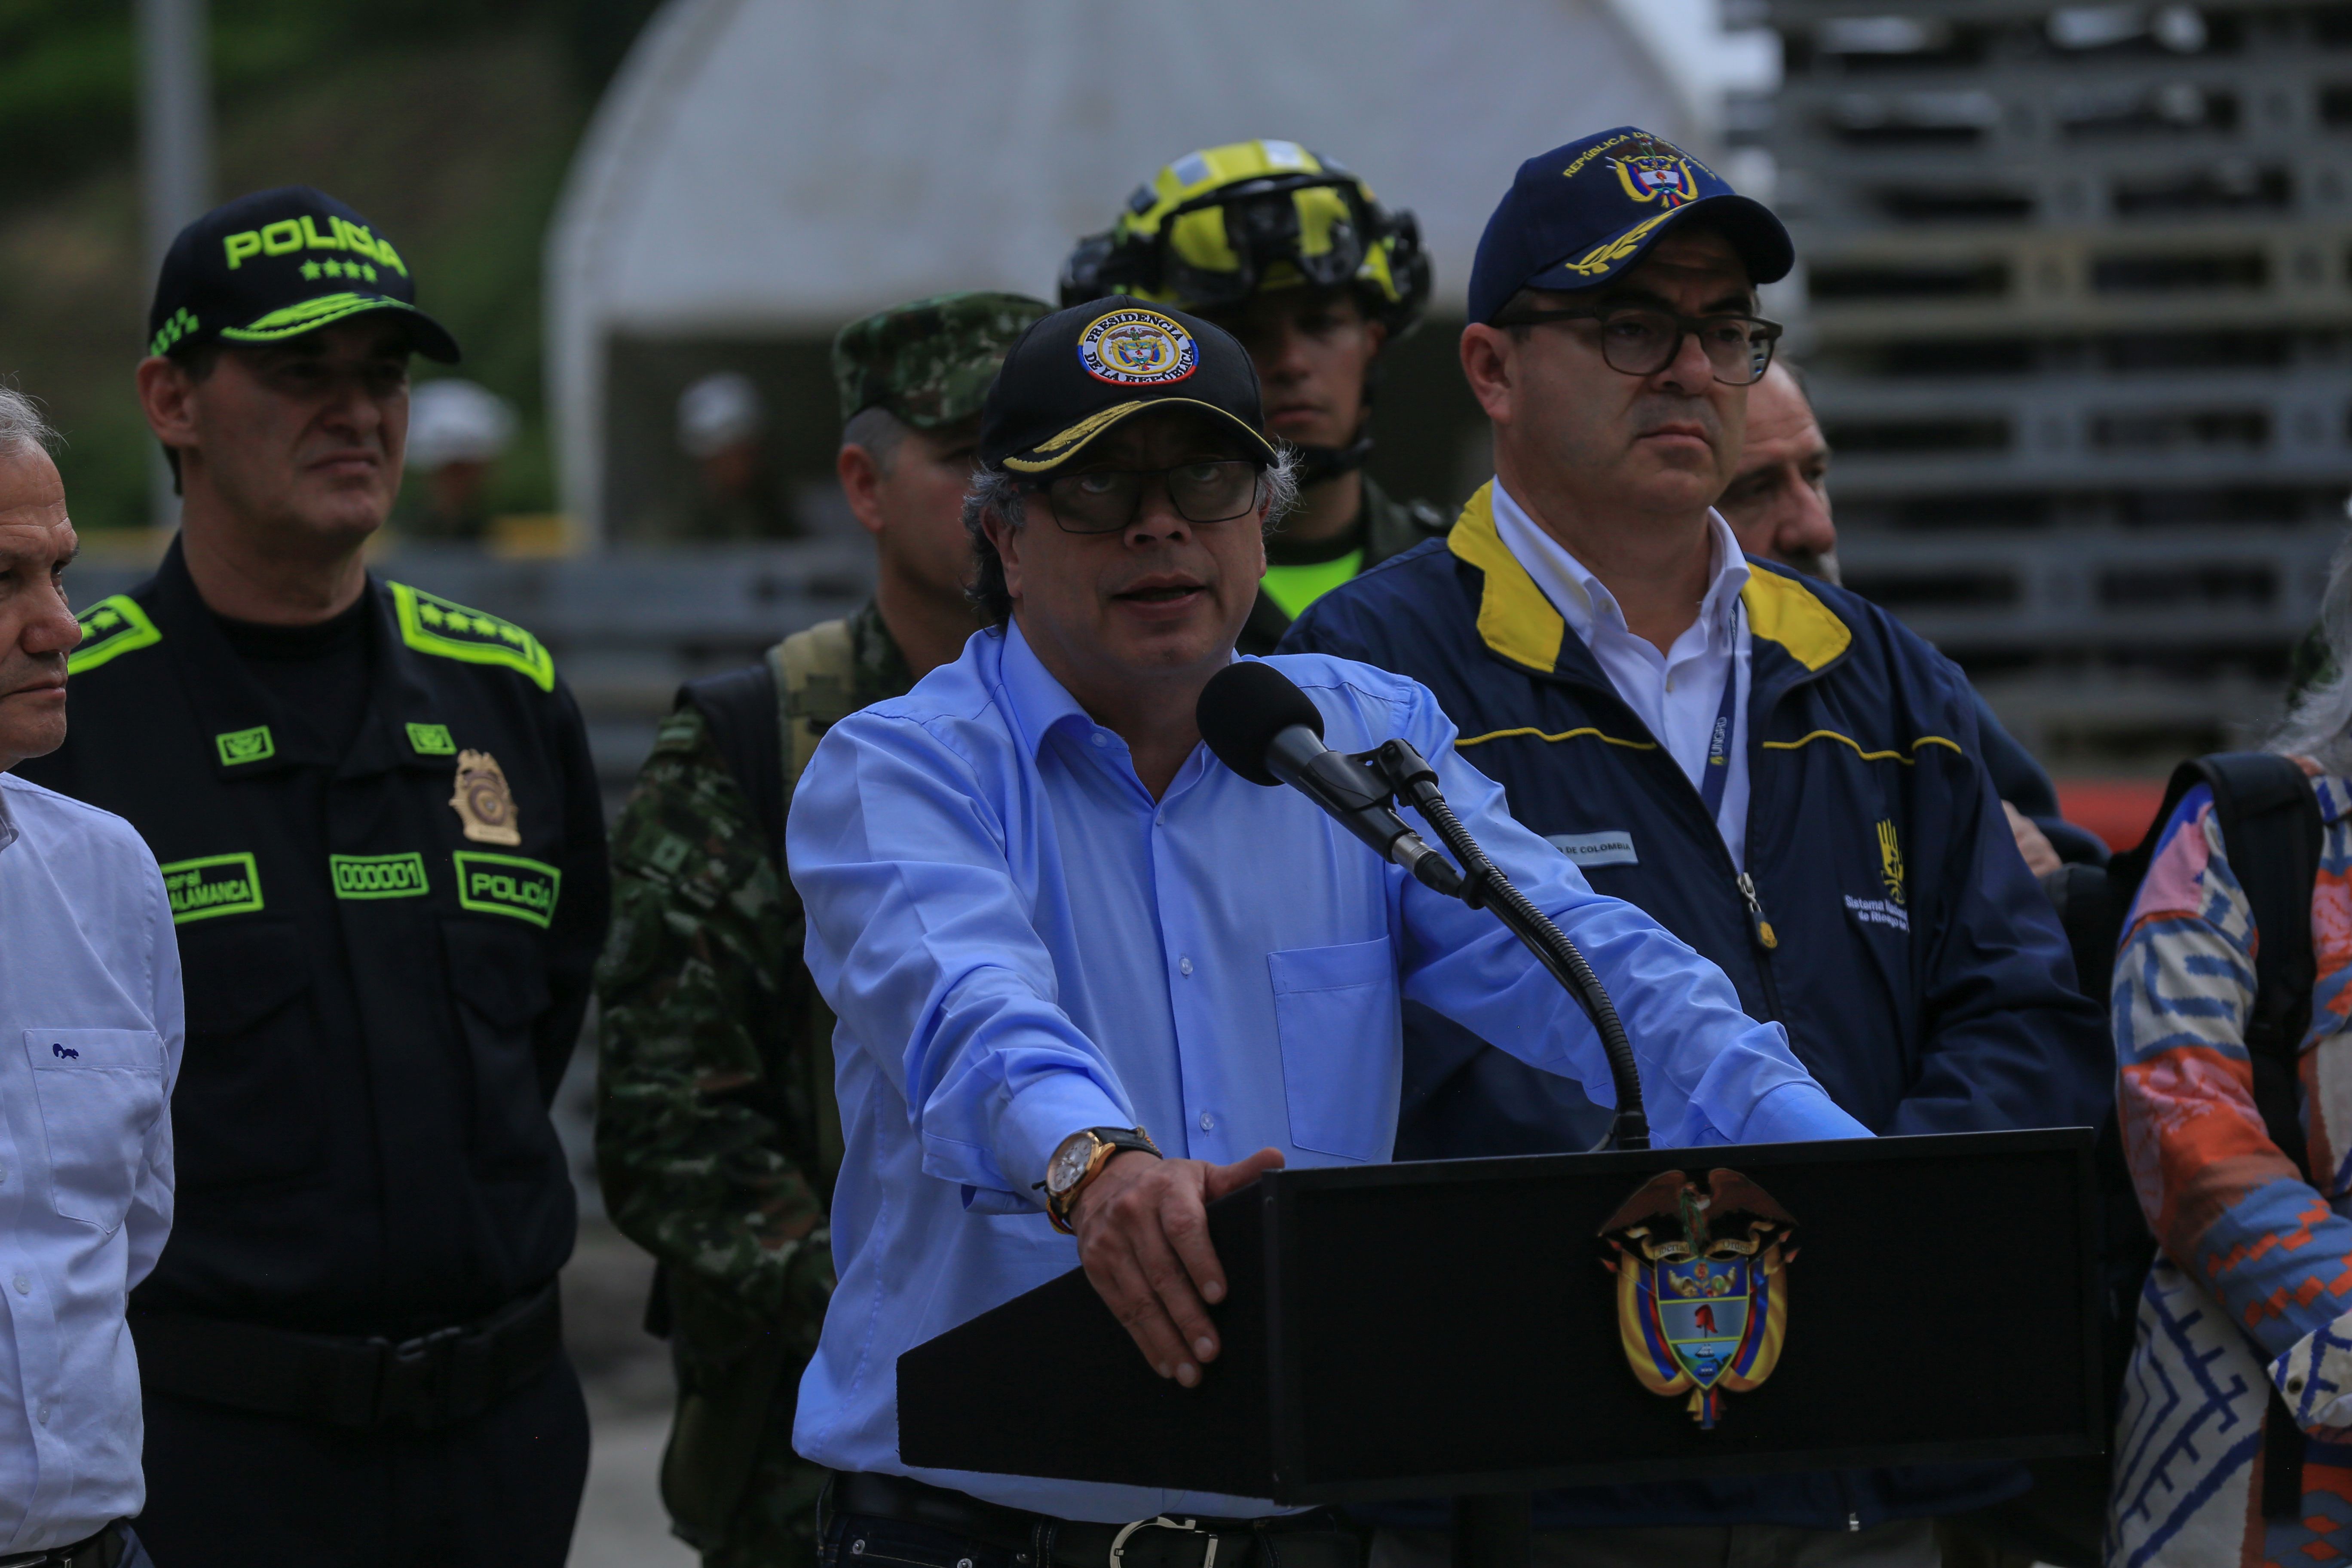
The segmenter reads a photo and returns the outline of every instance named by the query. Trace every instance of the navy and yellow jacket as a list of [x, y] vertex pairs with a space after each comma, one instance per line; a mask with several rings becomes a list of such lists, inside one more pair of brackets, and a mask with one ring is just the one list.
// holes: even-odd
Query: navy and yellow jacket
[[[1852, 595], [1754, 559], [1742, 599], [1753, 642], [1747, 741], [1750, 785], [1744, 879], [1685, 772], [1620, 699], [1598, 663], [1496, 535], [1488, 489], [1479, 490], [1447, 536], [1396, 557], [1324, 596], [1291, 628], [1282, 651], [1320, 651], [1380, 666], [1423, 682], [1459, 728], [1461, 752], [1506, 787], [1514, 816], [1574, 857], [1594, 889], [1636, 904], [1726, 971], [1752, 1016], [1783, 1023], [1797, 1056], [1840, 1105], [1881, 1135], [2096, 1124], [2112, 1096], [2113, 1063], [2101, 1011], [2079, 994], [2062, 928], [2021, 858], [1980, 758], [1975, 700], [1958, 668], [1889, 616]], [[1772, 1522], [1840, 1529], [1978, 1506], [2020, 1488], [2014, 1468], [1971, 1468], [1768, 1477], [1561, 1494], [1539, 1501], [1539, 1525]], [[1507, 1057], [1422, 1013], [1409, 1018], [1398, 1157], [1454, 1157], [1590, 1147], [1592, 1118]]]

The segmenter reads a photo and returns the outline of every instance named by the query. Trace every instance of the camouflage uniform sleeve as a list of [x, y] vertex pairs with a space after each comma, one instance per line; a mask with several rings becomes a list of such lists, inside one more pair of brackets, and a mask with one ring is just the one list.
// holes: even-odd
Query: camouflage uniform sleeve
[[667, 1266], [764, 1320], [782, 1313], [814, 1325], [834, 1281], [824, 1206], [808, 1173], [812, 1152], [798, 1058], [811, 1047], [786, 1023], [809, 1016], [794, 1001], [800, 988], [800, 909], [699, 713], [688, 706], [667, 718], [612, 836], [614, 923], [596, 978], [601, 1011], [596, 1144], [601, 1186], [615, 1226]]

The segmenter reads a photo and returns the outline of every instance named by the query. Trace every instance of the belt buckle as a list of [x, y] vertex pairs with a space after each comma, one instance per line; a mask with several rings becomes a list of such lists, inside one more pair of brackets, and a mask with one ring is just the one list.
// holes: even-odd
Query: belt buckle
[[465, 1334], [463, 1328], [450, 1327], [397, 1343], [375, 1342], [383, 1346], [380, 1409], [406, 1415], [421, 1426], [429, 1426], [438, 1412], [432, 1407], [446, 1394], [447, 1353], [455, 1342]]
[[1124, 1568], [1123, 1556], [1127, 1542], [1133, 1534], [1143, 1529], [1163, 1529], [1174, 1531], [1198, 1533], [1206, 1536], [1207, 1549], [1200, 1568], [1214, 1568], [1221, 1539], [1215, 1532], [1201, 1531], [1196, 1519], [1187, 1518], [1181, 1522], [1162, 1515], [1129, 1522], [1122, 1527], [1114, 1537], [1108, 1554], [1109, 1568]]

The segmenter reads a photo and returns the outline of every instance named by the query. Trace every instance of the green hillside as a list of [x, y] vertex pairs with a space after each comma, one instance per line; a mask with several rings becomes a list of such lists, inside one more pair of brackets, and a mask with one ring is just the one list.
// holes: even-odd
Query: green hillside
[[[545, 510], [554, 505], [541, 392], [540, 268], [542, 235], [574, 142], [603, 85], [652, 0], [383, 0], [365, 5], [296, 0], [213, 0], [218, 197], [297, 182], [337, 194], [395, 239], [415, 268], [421, 304], [449, 325], [467, 352], [462, 373], [512, 399], [523, 413], [523, 434], [502, 470], [498, 510]], [[134, 58], [130, 0], [0, 0], [0, 133], [16, 152], [0, 173], [0, 374], [43, 401], [69, 442], [60, 459], [73, 516], [85, 531], [145, 522], [148, 438], [131, 393], [152, 281], [142, 253], [137, 176]]]

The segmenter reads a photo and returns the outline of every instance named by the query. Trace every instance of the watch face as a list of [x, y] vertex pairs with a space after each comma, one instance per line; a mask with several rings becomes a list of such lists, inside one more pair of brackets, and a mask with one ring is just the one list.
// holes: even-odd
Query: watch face
[[1065, 1141], [1050, 1161], [1046, 1177], [1046, 1187], [1049, 1194], [1059, 1194], [1068, 1192], [1084, 1176], [1093, 1155], [1097, 1142], [1091, 1134], [1080, 1134]]

